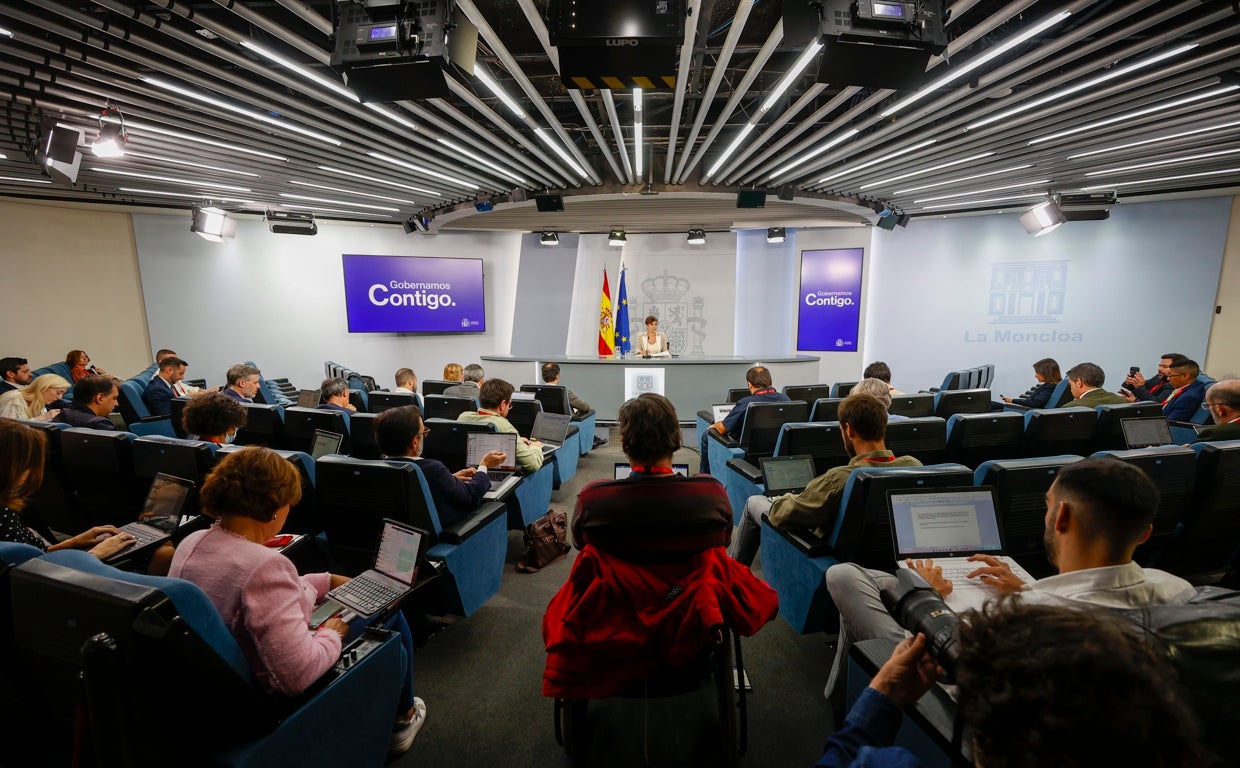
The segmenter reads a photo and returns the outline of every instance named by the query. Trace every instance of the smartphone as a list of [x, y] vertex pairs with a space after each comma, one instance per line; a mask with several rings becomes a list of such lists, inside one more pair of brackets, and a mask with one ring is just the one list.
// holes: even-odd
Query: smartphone
[[1131, 367], [1130, 368], [1129, 375], [1135, 375], [1139, 373], [1140, 371], [1139, 367], [1133, 366]]
[[293, 534], [279, 534], [266, 541], [264, 546], [275, 548], [284, 547], [291, 543], [295, 537]]
[[329, 619], [342, 613], [346, 609], [344, 605], [329, 598], [319, 605], [311, 615], [308, 623], [310, 628], [317, 628]]

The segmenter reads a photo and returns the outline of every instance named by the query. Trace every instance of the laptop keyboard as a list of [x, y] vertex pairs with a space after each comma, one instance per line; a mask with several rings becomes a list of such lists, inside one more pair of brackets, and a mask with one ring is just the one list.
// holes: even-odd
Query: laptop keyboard
[[136, 541], [134, 546], [141, 547], [155, 542], [168, 537], [168, 533], [146, 525], [132, 525], [124, 528], [125, 532], [133, 535]]
[[374, 614], [399, 598], [406, 589], [395, 587], [370, 580], [364, 574], [332, 590], [329, 596], [339, 599], [343, 597], [348, 602], [353, 604], [367, 615]]
[[515, 470], [489, 469], [488, 468], [487, 473], [493, 485], [500, 483], [510, 478], [515, 474]]

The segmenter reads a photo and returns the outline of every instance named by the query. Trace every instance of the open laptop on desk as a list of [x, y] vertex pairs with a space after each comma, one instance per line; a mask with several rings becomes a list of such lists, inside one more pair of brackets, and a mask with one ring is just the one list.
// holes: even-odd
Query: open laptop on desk
[[537, 414], [530, 433], [531, 440], [542, 443], [541, 449], [545, 458], [562, 447], [571, 425], [571, 416], [564, 414], [554, 414], [541, 411]]
[[712, 416], [715, 423], [721, 422], [731, 411], [734, 407], [736, 403], [723, 403], [721, 404], [712, 404], [711, 409]]
[[311, 456], [316, 461], [325, 456], [338, 453], [343, 439], [342, 434], [320, 429], [315, 429], [314, 434]]
[[314, 389], [303, 389], [299, 391], [296, 406], [304, 408], [317, 408], [321, 401], [321, 391]]
[[192, 481], [162, 473], [157, 473], [149, 490], [138, 520], [121, 526], [120, 530], [135, 537], [135, 543], [105, 560], [109, 564], [155, 548], [167, 541], [180, 525], [195, 485]]
[[[626, 462], [615, 462], [614, 467], [613, 477], [617, 480], [627, 479], [631, 474], [632, 469], [630, 464]], [[688, 464], [677, 464], [673, 463], [672, 468], [673, 474], [677, 475], [688, 476], [690, 475]]]
[[507, 458], [501, 466], [487, 470], [492, 486], [484, 495], [484, 499], [491, 500], [503, 496], [520, 482], [520, 478], [516, 471], [517, 435], [508, 433], [488, 433], [472, 432], [467, 434], [466, 459], [466, 467], [477, 467], [488, 452], [495, 451], [503, 452]]
[[1007, 554], [1002, 526], [993, 488], [988, 486], [968, 487], [889, 490], [887, 498], [890, 524], [898, 567], [906, 567], [906, 559], [932, 559], [935, 565], [942, 568], [944, 577], [952, 582], [953, 590], [944, 600], [955, 611], [981, 607], [986, 600], [999, 594], [995, 588], [965, 576], [985, 564], [967, 560], [973, 554], [992, 555], [1005, 562], [1016, 576], [1030, 584], [1036, 579]]
[[[312, 615], [311, 626], [315, 628], [333, 616], [340, 615], [347, 623], [358, 617], [368, 622], [378, 614], [397, 604], [413, 590], [416, 580], [426, 532], [412, 526], [389, 519], [385, 519], [373, 568], [328, 592], [327, 599]], [[345, 618], [350, 613], [355, 615]]]
[[1121, 419], [1120, 424], [1127, 448], [1135, 449], [1173, 444], [1173, 440], [1167, 420], [1163, 417], [1138, 418]]
[[765, 488], [764, 495], [773, 500], [787, 493], [800, 494], [816, 476], [813, 457], [805, 455], [782, 457], [766, 457], [759, 460]]

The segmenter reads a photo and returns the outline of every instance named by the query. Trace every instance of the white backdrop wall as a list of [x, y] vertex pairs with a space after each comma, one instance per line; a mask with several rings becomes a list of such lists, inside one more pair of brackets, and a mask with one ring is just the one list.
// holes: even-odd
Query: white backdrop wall
[[1108, 221], [1069, 223], [1044, 237], [1027, 237], [1014, 215], [914, 221], [905, 229], [875, 232], [870, 258], [863, 350], [866, 360], [883, 359], [894, 368], [893, 385], [908, 392], [939, 385], [946, 371], [993, 362], [997, 366], [994, 392], [1017, 396], [1034, 383], [1031, 365], [1043, 356], [1055, 358], [1064, 372], [1077, 362], [1094, 361], [1107, 372], [1107, 389], [1118, 389], [1130, 365], [1152, 373], [1160, 354], [1174, 350], [1204, 362], [1223, 253], [1230, 201], [1223, 197], [1114, 207]]
[[[484, 354], [507, 354], [512, 334], [521, 233], [450, 234], [406, 236], [398, 227], [321, 223], [318, 236], [304, 237], [271, 234], [260, 220], [240, 220], [234, 241], [213, 244], [189, 232], [187, 216], [133, 215], [133, 220], [152, 346], [173, 348], [190, 363], [188, 376], [206, 378], [211, 386], [221, 384], [227, 367], [241, 360], [254, 360], [267, 375], [287, 377], [300, 387], [316, 387], [324, 376], [322, 362], [329, 359], [375, 377], [382, 386], [393, 387], [392, 374], [401, 366], [413, 367], [420, 378], [439, 378], [446, 362], [471, 363]], [[384, 255], [477, 257], [483, 259], [487, 330], [480, 334], [349, 334], [346, 321], [341, 255], [346, 253]]]

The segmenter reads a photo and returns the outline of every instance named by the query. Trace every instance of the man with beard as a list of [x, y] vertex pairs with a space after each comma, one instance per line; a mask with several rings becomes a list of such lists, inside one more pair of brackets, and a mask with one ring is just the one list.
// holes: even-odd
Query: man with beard
[[[1059, 574], [1027, 583], [1012, 573], [1002, 560], [981, 554], [970, 557], [979, 567], [967, 576], [993, 588], [993, 596], [1019, 592], [1024, 603], [1092, 609], [1099, 607], [1122, 609], [1149, 605], [1184, 603], [1195, 594], [1191, 583], [1163, 571], [1143, 568], [1132, 560], [1135, 549], [1149, 537], [1159, 500], [1159, 489], [1141, 469], [1114, 458], [1088, 458], [1062, 467], [1047, 494], [1044, 541], [1048, 558]], [[841, 617], [840, 639], [826, 692], [828, 699], [842, 702], [844, 670], [849, 646], [856, 641], [884, 637], [900, 642], [906, 634], [884, 608], [880, 595], [882, 587], [897, 580], [889, 573], [867, 570], [850, 563], [840, 563], [827, 570], [826, 584]], [[930, 560], [912, 560], [907, 563], [945, 597], [954, 586]]]

